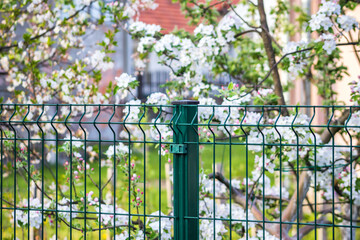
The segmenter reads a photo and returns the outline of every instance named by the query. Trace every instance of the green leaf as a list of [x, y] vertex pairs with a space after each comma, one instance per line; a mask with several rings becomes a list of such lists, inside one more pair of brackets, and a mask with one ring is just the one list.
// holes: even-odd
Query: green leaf
[[355, 183], [355, 185], [356, 183], [355, 188], [357, 192], [360, 188], [360, 178], [357, 178]]

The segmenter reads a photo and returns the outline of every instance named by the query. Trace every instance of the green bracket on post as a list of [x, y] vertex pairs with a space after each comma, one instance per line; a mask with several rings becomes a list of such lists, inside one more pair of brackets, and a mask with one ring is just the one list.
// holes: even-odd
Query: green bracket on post
[[174, 154], [174, 166], [173, 170], [174, 186], [174, 210], [175, 222], [174, 227], [175, 229], [174, 236], [176, 240], [199, 240], [199, 154], [199, 138], [197, 129], [198, 117], [198, 101], [187, 100], [171, 102], [175, 106], [174, 110], [173, 123], [174, 136], [173, 139], [174, 143], [170, 147], [170, 152]]
[[185, 144], [171, 144], [170, 147], [170, 153], [175, 154], [186, 154], [187, 152], [187, 145]]

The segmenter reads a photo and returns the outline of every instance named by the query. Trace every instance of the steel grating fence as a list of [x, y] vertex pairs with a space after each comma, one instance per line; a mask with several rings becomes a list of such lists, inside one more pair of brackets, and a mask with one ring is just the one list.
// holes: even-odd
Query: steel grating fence
[[132, 105], [12, 104], [0, 104], [1, 193], [0, 208], [1, 239], [248, 239], [360, 239], [359, 224], [360, 188], [359, 166], [360, 108], [356, 106], [251, 106], [229, 105], [197, 105], [198, 101], [177, 101], [169, 105], [144, 105], [134, 101]]

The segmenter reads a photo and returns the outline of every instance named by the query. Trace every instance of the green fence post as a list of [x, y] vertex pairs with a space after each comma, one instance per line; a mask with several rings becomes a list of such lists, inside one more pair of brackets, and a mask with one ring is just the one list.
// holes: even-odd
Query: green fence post
[[198, 119], [198, 101], [186, 100], [171, 102], [175, 106], [174, 110], [173, 123], [174, 138], [173, 139], [174, 144], [170, 145], [170, 151], [174, 157], [174, 167], [173, 171], [174, 187], [174, 202], [175, 230], [174, 235], [176, 240], [190, 239], [193, 240], [199, 239], [199, 207], [199, 148], [198, 125], [197, 127]]

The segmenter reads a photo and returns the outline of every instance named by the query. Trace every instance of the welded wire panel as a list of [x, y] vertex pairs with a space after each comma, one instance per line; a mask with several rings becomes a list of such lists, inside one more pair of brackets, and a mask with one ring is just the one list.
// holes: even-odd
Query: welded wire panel
[[172, 170], [172, 157], [168, 150], [173, 136], [170, 126], [172, 118], [172, 106], [144, 106], [134, 101], [134, 105], [17, 105], [6, 104], [0, 106], [1, 196], [1, 239], [138, 239], [173, 238]]
[[1, 239], [235, 239], [356, 239], [360, 238], [359, 227], [360, 183], [358, 172], [360, 117], [359, 107], [331, 106], [252, 106], [230, 105], [199, 105], [194, 101], [176, 102], [170, 106], [153, 106], [134, 101], [132, 105], [24, 105], [6, 104], [0, 105], [1, 201], [0, 217]]
[[291, 106], [255, 106], [221, 105], [203, 106], [199, 105], [198, 110], [199, 121], [196, 125], [200, 139], [200, 158], [199, 231], [200, 239], [360, 239], [359, 225], [360, 183], [358, 170], [360, 119], [359, 109], [355, 107]]

